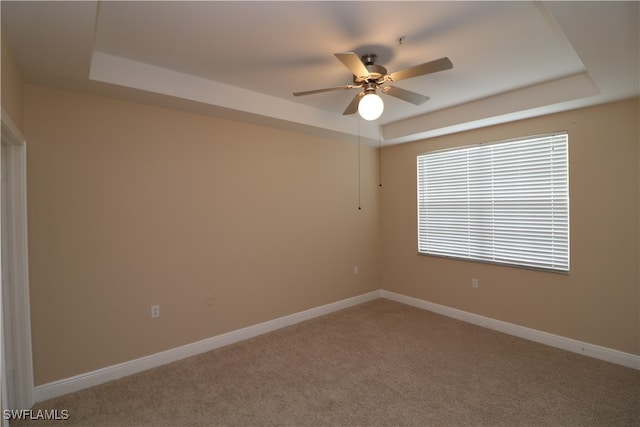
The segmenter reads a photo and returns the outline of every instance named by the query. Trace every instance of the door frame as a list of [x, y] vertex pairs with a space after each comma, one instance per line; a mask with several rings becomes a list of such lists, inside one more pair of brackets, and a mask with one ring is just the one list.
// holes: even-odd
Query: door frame
[[[1, 173], [7, 179], [0, 192], [3, 218], [0, 236], [2, 243], [1, 257], [3, 282], [2, 287], [2, 330], [2, 397], [3, 409], [30, 409], [34, 403], [34, 385], [29, 292], [27, 222], [26, 167], [26, 138], [3, 108], [1, 112], [2, 166], [7, 169]], [[5, 361], [14, 370], [8, 381]]]

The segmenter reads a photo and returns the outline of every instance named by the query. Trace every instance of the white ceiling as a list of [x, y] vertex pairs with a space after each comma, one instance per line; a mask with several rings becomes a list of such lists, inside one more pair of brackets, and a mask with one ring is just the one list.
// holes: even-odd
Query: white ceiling
[[[639, 2], [467, 2], [297, 1], [275, 2], [221, 1], [61, 2], [15, 2], [2, 0], [2, 35], [7, 38], [27, 82], [110, 96], [274, 126], [347, 136], [360, 134], [377, 142], [380, 134], [384, 144], [398, 143], [640, 95]], [[383, 94], [386, 109], [379, 121], [358, 123], [357, 116], [341, 115], [358, 89], [294, 97], [293, 92], [350, 84], [353, 75], [334, 57], [335, 52], [377, 53], [378, 63], [391, 72], [446, 56], [453, 62], [454, 69], [397, 82], [396, 86], [427, 95], [432, 99], [419, 107]]]

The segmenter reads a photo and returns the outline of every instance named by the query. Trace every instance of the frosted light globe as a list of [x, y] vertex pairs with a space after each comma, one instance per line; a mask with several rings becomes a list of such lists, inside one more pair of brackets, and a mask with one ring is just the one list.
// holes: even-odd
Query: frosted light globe
[[358, 105], [358, 111], [361, 117], [366, 120], [370, 121], [375, 120], [380, 117], [384, 109], [384, 105], [382, 99], [377, 94], [373, 93], [368, 93], [362, 97]]

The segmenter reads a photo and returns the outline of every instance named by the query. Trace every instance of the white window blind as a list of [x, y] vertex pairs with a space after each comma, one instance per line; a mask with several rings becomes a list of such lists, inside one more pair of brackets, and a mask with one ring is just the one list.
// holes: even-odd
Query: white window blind
[[569, 198], [568, 175], [568, 137], [565, 132], [551, 135], [429, 153], [418, 155], [418, 239], [419, 253], [460, 258], [496, 263], [563, 271], [569, 271]]

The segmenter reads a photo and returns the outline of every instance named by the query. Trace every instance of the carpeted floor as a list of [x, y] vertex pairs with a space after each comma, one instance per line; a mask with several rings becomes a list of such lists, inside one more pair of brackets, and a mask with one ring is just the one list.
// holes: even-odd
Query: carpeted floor
[[383, 298], [148, 371], [38, 404], [34, 409], [67, 409], [70, 417], [67, 421], [12, 422], [10, 426], [273, 426], [640, 426], [640, 372], [635, 370], [527, 341], [384, 299]]

